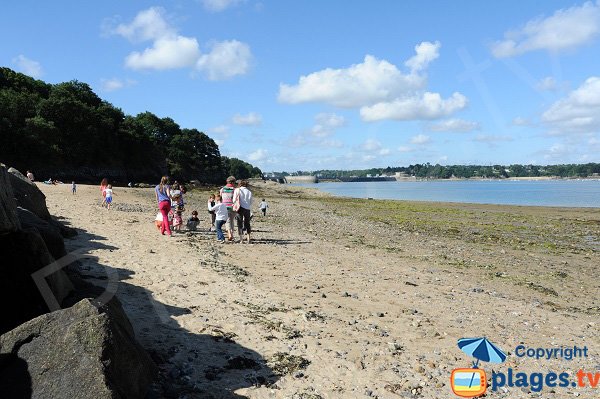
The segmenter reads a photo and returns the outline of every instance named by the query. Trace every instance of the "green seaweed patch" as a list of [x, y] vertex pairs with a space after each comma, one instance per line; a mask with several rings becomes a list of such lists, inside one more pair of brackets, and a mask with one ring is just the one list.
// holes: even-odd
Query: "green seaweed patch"
[[271, 356], [267, 362], [267, 364], [274, 374], [280, 376], [288, 375], [297, 371], [305, 369], [310, 365], [310, 361], [300, 356], [292, 355], [288, 353], [282, 352], [278, 352]]

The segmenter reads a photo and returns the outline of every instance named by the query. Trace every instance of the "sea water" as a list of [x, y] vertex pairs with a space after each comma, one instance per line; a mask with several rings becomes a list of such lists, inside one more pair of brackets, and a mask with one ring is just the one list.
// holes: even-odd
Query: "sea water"
[[600, 207], [600, 179], [562, 180], [542, 180], [534, 181], [505, 179], [507, 180], [458, 180], [359, 182], [300, 184], [295, 185], [315, 188], [339, 196], [362, 198], [449, 202], [539, 206], [580, 207]]

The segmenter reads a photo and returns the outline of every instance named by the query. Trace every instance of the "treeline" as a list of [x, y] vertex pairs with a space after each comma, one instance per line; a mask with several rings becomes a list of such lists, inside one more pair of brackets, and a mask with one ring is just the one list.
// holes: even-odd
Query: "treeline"
[[[588, 177], [600, 173], [600, 163], [574, 164], [548, 165], [544, 166], [536, 165], [523, 165], [519, 164], [483, 166], [479, 165], [452, 165], [446, 166], [435, 164], [426, 163], [411, 165], [404, 167], [393, 167], [352, 170], [338, 170], [298, 171], [293, 173], [300, 175], [314, 175], [324, 178], [349, 177], [361, 177], [383, 175], [392, 176], [397, 172], [418, 178], [446, 179], [451, 178], [501, 178], [524, 177], [561, 177], [565, 178]], [[282, 171], [281, 175], [290, 175]]]
[[38, 178], [73, 179], [80, 181], [95, 181], [104, 176], [117, 182], [155, 182], [161, 175], [168, 174], [182, 181], [197, 180], [204, 183], [222, 183], [226, 176], [233, 174], [240, 179], [263, 175], [259, 169], [241, 160], [221, 156], [217, 143], [198, 129], [181, 128], [172, 118], [161, 118], [148, 111], [135, 116], [127, 115], [120, 109], [98, 97], [86, 83], [75, 81], [56, 84], [49, 84], [6, 68], [0, 68], [0, 161], [23, 171], [31, 169]]

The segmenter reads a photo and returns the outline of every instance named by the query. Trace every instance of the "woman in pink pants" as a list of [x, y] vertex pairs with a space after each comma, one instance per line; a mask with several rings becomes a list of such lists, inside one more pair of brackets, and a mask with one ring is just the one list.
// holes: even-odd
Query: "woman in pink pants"
[[165, 233], [169, 236], [171, 236], [171, 232], [168, 220], [168, 214], [171, 208], [171, 200], [170, 187], [168, 184], [169, 180], [167, 176], [163, 176], [159, 185], [158, 184], [155, 188], [156, 199], [158, 203], [158, 207], [162, 215], [162, 223], [160, 231], [163, 236]]

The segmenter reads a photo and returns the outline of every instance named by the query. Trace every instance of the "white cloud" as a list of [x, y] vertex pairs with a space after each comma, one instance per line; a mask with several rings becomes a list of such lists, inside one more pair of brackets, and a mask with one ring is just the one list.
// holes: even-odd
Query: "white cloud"
[[413, 136], [410, 141], [411, 144], [422, 145], [427, 144], [431, 142], [431, 138], [429, 136], [421, 134], [415, 136]]
[[316, 123], [310, 130], [310, 134], [315, 137], [321, 137], [321, 138], [330, 136], [334, 134], [336, 129], [344, 125], [345, 123], [345, 117], [332, 113], [321, 113], [315, 116]]
[[464, 109], [467, 104], [467, 98], [463, 95], [457, 92], [447, 99], [442, 99], [439, 93], [426, 92], [421, 96], [407, 97], [397, 99], [391, 102], [384, 102], [378, 103], [372, 106], [362, 107], [360, 110], [360, 115], [364, 121], [374, 121], [387, 119], [402, 120], [428, 120], [448, 116], [457, 111]]
[[411, 147], [407, 146], [400, 146], [399, 148], [398, 146], [398, 151], [402, 153], [405, 153], [414, 151], [415, 150]]
[[223, 80], [231, 78], [238, 75], [242, 75], [248, 72], [252, 58], [250, 47], [246, 44], [236, 40], [229, 40], [231, 41], [214, 42], [210, 53], [201, 55], [197, 62], [197, 69], [206, 74], [209, 80]]
[[512, 124], [516, 126], [531, 126], [532, 124], [533, 123], [529, 120], [525, 118], [521, 117], [517, 117], [512, 120]]
[[262, 116], [256, 113], [252, 112], [251, 112], [246, 115], [236, 114], [232, 119], [233, 124], [248, 126], [258, 126], [262, 124]]
[[600, 129], [600, 77], [590, 77], [578, 88], [569, 93], [566, 98], [559, 100], [550, 106], [542, 115], [541, 119], [544, 124], [550, 128], [550, 134], [584, 133], [595, 132]]
[[116, 28], [112, 29], [112, 33], [120, 35], [133, 42], [140, 42], [159, 39], [167, 37], [172, 37], [176, 35], [175, 29], [171, 27], [164, 17], [165, 10], [160, 7], [153, 7], [139, 12], [131, 23], [127, 24], [119, 24]]
[[152, 41], [152, 46], [140, 51], [134, 51], [125, 58], [125, 66], [135, 70], [146, 69], [165, 70], [191, 67], [204, 73], [209, 80], [222, 80], [246, 73], [249, 69], [252, 57], [250, 47], [246, 44], [236, 40], [222, 41], [216, 41], [212, 43], [210, 52], [202, 54], [197, 38], [177, 34], [177, 30], [165, 19], [165, 11], [159, 7], [152, 7], [137, 14], [133, 21], [127, 24], [120, 24], [109, 31], [113, 34], [120, 35], [133, 42]]
[[223, 11], [228, 8], [238, 4], [244, 0], [202, 0], [203, 5], [206, 10], [213, 12], [219, 12]]
[[214, 141], [217, 145], [218, 146], [220, 147], [224, 145], [225, 141], [226, 140], [218, 139], [214, 139]]
[[[230, 134], [230, 130], [229, 126], [225, 125], [218, 125], [218, 126], [208, 129], [209, 132], [220, 137], [220, 141], [224, 143], [225, 140], [229, 138]], [[218, 145], [221, 146], [221, 144]]]
[[514, 139], [510, 136], [506, 135], [495, 135], [485, 134], [481, 134], [476, 136], [473, 140], [473, 141], [491, 144], [495, 143], [500, 142], [512, 141]]
[[441, 45], [439, 41], [434, 42], [436, 43], [427, 42], [423, 42], [416, 46], [415, 45], [415, 49], [416, 55], [412, 57], [407, 61], [405, 63], [413, 72], [417, 72], [423, 70], [428, 66], [430, 62], [438, 58], [439, 54], [439, 49]]
[[40, 78], [43, 74], [43, 70], [40, 63], [36, 61], [30, 59], [23, 55], [18, 55], [17, 57], [13, 58], [13, 62], [17, 67], [19, 71], [34, 78]]
[[310, 102], [322, 102], [344, 108], [354, 108], [382, 101], [391, 100], [409, 91], [423, 88], [427, 77], [415, 74], [404, 74], [394, 65], [385, 60], [380, 60], [368, 54], [362, 63], [353, 65], [345, 69], [336, 69], [328, 68], [305, 76], [301, 76], [297, 85], [280, 84], [278, 98], [280, 102], [294, 104]]
[[262, 161], [266, 159], [268, 155], [268, 151], [264, 149], [257, 149], [257, 150], [247, 155], [248, 160], [252, 162]]
[[134, 85], [138, 83], [133, 80], [129, 80], [129, 79], [124, 81], [120, 79], [116, 78], [109, 79], [101, 79], [101, 90], [107, 92], [115, 91], [130, 86]]
[[556, 80], [552, 77], [546, 77], [538, 82], [536, 85], [536, 89], [540, 91], [553, 91], [557, 89], [557, 84]]
[[381, 143], [379, 141], [372, 139], [368, 139], [360, 146], [362, 150], [369, 151], [377, 151], [382, 148], [381, 147]]
[[200, 54], [198, 42], [195, 38], [190, 38], [182, 36], [177, 36], [173, 38], [162, 38], [155, 41], [153, 47], [145, 49], [142, 53], [138, 52], [133, 52], [126, 57], [125, 64], [128, 67], [135, 70], [142, 69], [155, 69], [160, 70], [190, 67], [194, 65]]
[[494, 43], [491, 47], [493, 55], [498, 58], [510, 57], [536, 50], [547, 50], [553, 52], [571, 49], [591, 41], [600, 32], [600, 3], [587, 2], [582, 5], [556, 11], [552, 16], [545, 18], [537, 18], [529, 21], [519, 30], [510, 31], [505, 33], [505, 39]]
[[481, 128], [479, 123], [460, 119], [448, 119], [435, 123], [431, 124], [426, 128], [430, 131], [435, 132], [442, 132], [446, 131], [457, 132], [470, 132]]

